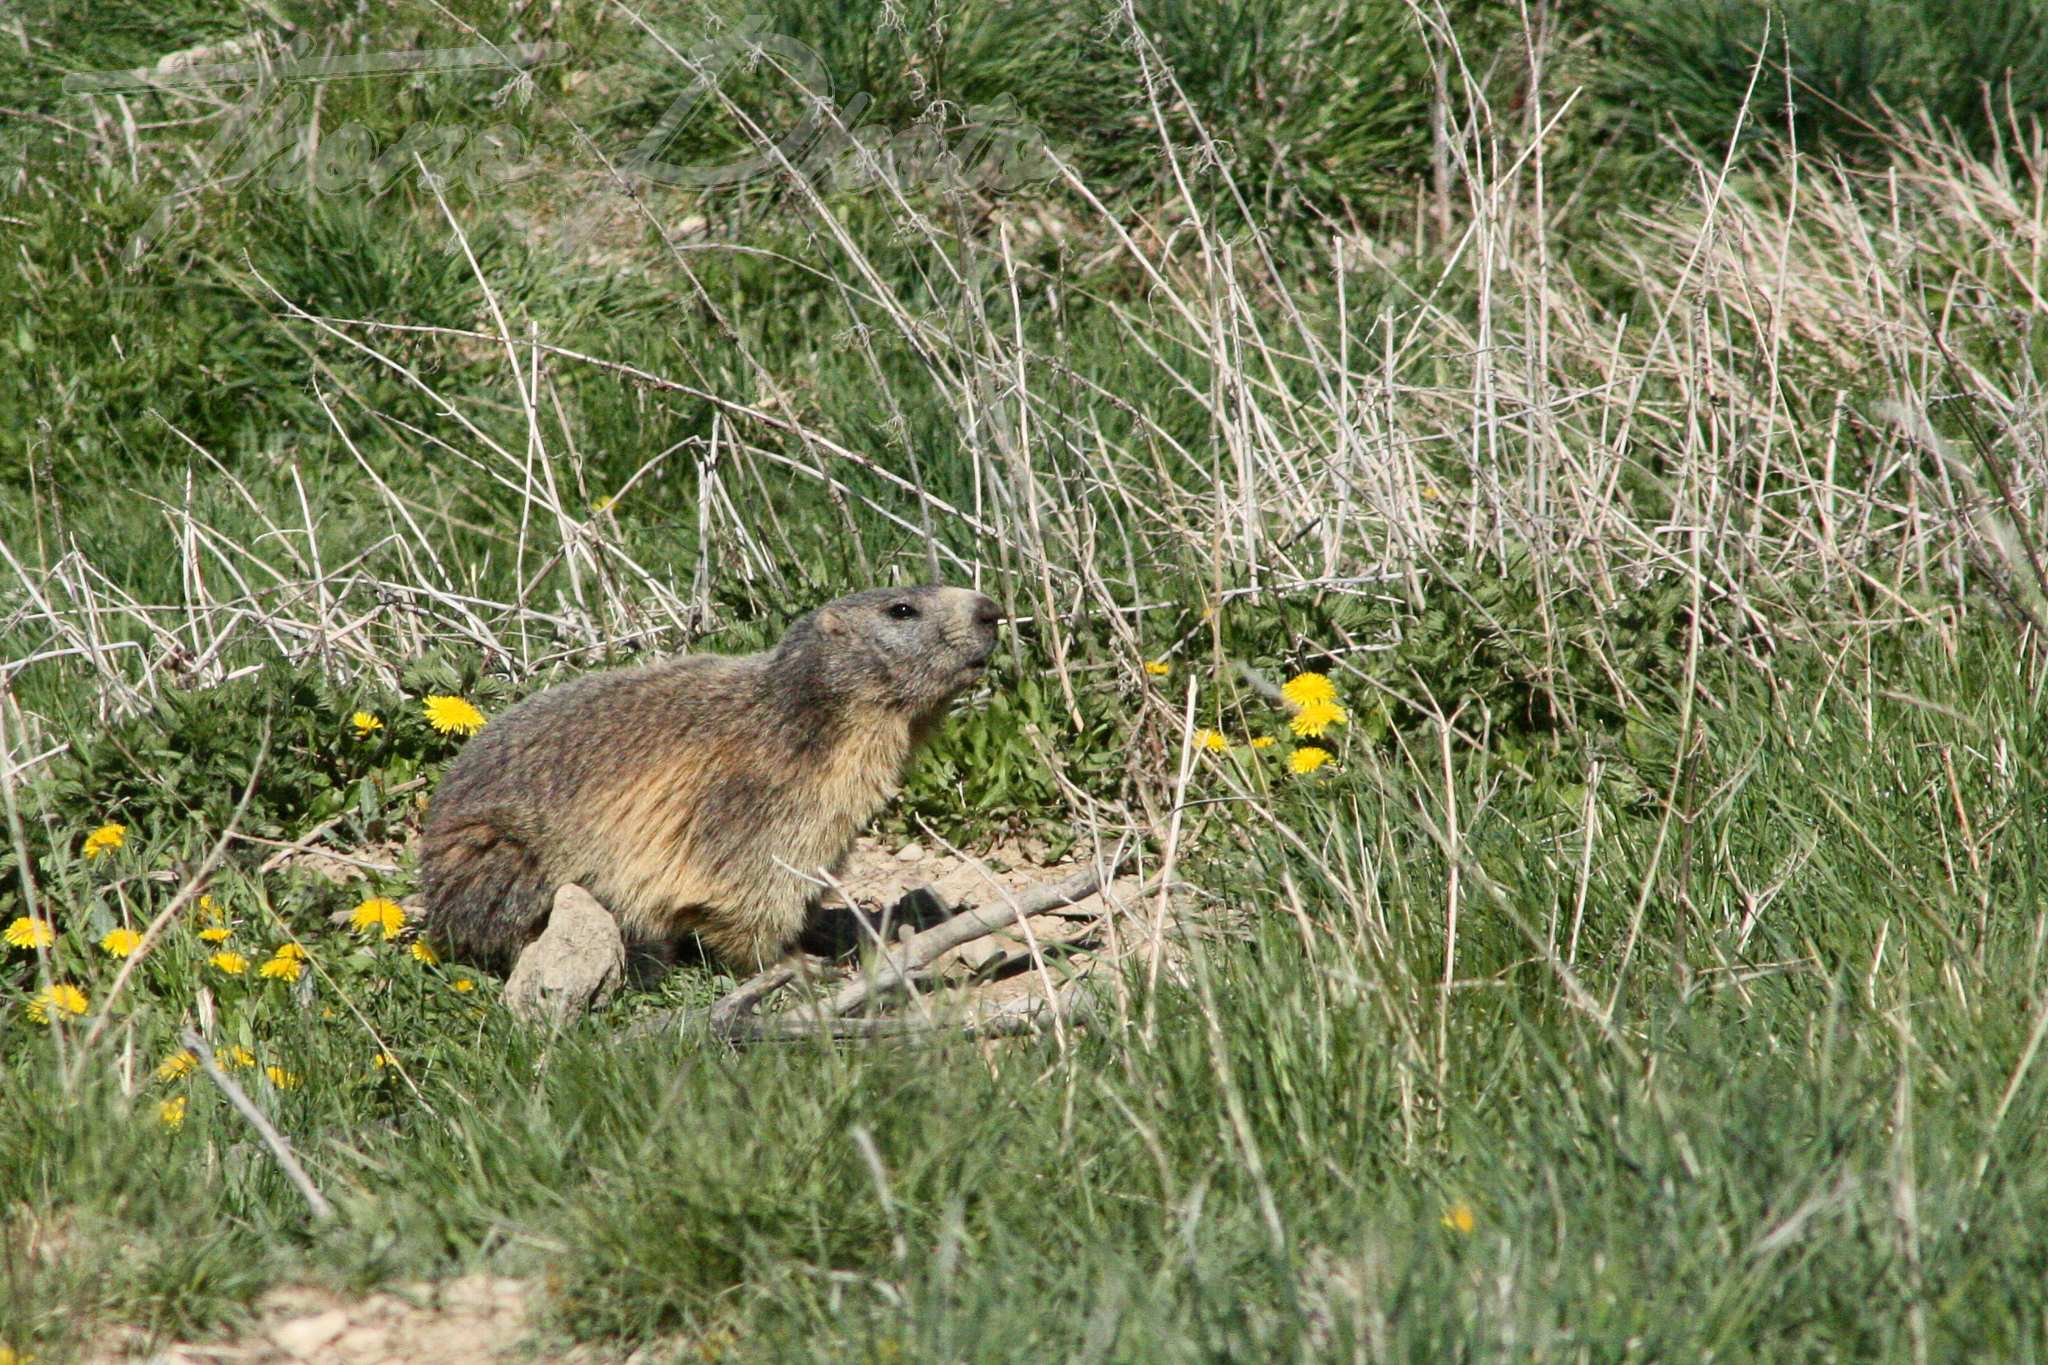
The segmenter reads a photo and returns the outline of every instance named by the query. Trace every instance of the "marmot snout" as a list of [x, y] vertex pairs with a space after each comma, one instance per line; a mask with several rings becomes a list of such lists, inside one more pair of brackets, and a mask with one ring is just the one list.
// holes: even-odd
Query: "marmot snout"
[[770, 650], [747, 656], [700, 655], [585, 677], [545, 690], [512, 707], [471, 741], [444, 777], [430, 807], [420, 849], [427, 933], [456, 958], [503, 970], [546, 924], [557, 885], [578, 882], [616, 915], [628, 943], [696, 937], [735, 968], [748, 969], [781, 956], [800, 934], [824, 873], [837, 868], [861, 827], [894, 795], [909, 756], [942, 718], [948, 702], [982, 675], [995, 648], [998, 608], [971, 590], [928, 585], [853, 593], [804, 616]]

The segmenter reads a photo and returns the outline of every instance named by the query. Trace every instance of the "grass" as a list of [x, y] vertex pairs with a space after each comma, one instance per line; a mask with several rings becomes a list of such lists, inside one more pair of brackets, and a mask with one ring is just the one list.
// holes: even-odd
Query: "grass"
[[[487, 1269], [534, 1285], [543, 1355], [576, 1341], [656, 1359], [2037, 1359], [2043, 1342], [2043, 856], [2030, 804], [2042, 778], [2042, 153], [2026, 108], [1968, 123], [1982, 64], [1934, 62], [1940, 25], [1883, 30], [1927, 90], [1785, 130], [1784, 75], [1693, 6], [1615, 5], [1593, 15], [1377, 2], [1105, 16], [1067, 4], [767, 8], [891, 137], [1009, 96], [1052, 154], [1028, 185], [960, 191], [899, 158], [866, 178], [620, 189], [607, 171], [690, 82], [675, 57], [739, 17], [727, 5], [549, 15], [480, 2], [451, 10], [110, 11], [88, 24], [31, 7], [0, 25], [10, 243], [0, 282], [1, 923], [39, 916], [58, 937], [0, 958], [0, 1346], [60, 1361], [125, 1323], [161, 1343], [232, 1331], [265, 1286], [313, 1279], [352, 1288]], [[1123, 980], [1095, 1027], [981, 1048], [620, 1042], [623, 1024], [724, 984], [693, 969], [552, 1037], [513, 1024], [488, 978], [334, 918], [415, 885], [407, 837], [460, 738], [428, 723], [425, 697], [462, 695], [489, 715], [562, 676], [678, 648], [747, 651], [838, 590], [924, 577], [979, 583], [1015, 617], [1010, 657], [920, 761], [884, 826], [978, 845], [1021, 832], [1085, 854], [1126, 841], [1199, 888], [1206, 916], [1183, 964]], [[520, 173], [320, 194], [291, 159], [193, 194], [137, 267], [119, 247], [190, 174], [222, 111], [190, 92], [85, 100], [57, 82], [285, 22], [335, 53], [500, 41], [565, 43], [529, 89], [493, 72], [320, 85], [324, 142], [500, 126]], [[156, 1075], [192, 1026], [224, 1053], [339, 1211], [323, 1223], [204, 1077]], [[766, 63], [734, 72], [683, 142], [689, 156], [757, 152], [804, 99]], [[1262, 687], [1305, 669], [1329, 674], [1349, 714], [1313, 773]], [[1831, 38], [1794, 62], [1818, 89], [1865, 69]], [[60, 982], [89, 1006], [38, 1024], [27, 1005]], [[132, 960], [97, 945], [162, 919], [161, 938]], [[308, 970], [262, 974], [294, 942]]]

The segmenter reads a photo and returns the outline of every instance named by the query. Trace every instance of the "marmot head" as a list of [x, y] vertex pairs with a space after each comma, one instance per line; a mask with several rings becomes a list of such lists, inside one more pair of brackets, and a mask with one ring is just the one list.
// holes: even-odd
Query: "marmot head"
[[814, 684], [847, 701], [918, 715], [932, 712], [982, 675], [995, 647], [1000, 610], [991, 599], [972, 590], [938, 585], [862, 591], [830, 602], [795, 622], [775, 651], [781, 657], [804, 655]]

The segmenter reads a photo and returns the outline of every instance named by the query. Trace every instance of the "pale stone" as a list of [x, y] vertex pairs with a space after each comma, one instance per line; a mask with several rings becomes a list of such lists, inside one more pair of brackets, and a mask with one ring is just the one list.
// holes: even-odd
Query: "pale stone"
[[509, 1010], [521, 1018], [564, 1022], [603, 1002], [619, 985], [626, 967], [625, 947], [616, 919], [580, 886], [569, 884], [558, 888], [547, 929], [520, 954], [502, 996]]

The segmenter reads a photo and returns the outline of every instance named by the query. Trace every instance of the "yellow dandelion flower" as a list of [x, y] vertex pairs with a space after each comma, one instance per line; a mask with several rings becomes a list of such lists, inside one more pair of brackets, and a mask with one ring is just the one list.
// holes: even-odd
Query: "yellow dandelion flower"
[[437, 731], [444, 734], [474, 735], [486, 724], [486, 717], [472, 704], [463, 698], [447, 695], [431, 695], [424, 699], [423, 708], [428, 723]]
[[351, 926], [358, 931], [381, 929], [384, 939], [389, 942], [397, 937], [406, 923], [406, 911], [397, 903], [385, 897], [374, 897], [361, 902], [351, 914]]
[[121, 824], [109, 822], [91, 832], [83, 843], [83, 853], [86, 858], [91, 859], [124, 846], [127, 826]]
[[238, 976], [246, 970], [248, 963], [247, 958], [238, 952], [224, 951], [213, 954], [209, 959], [209, 963], [223, 973], [230, 976]]
[[1254, 736], [1249, 742], [1251, 749], [1263, 749], [1271, 747], [1277, 742], [1274, 736]]
[[349, 723], [358, 738], [366, 738], [375, 732], [384, 728], [382, 720], [374, 714], [367, 711], [357, 710], [350, 718]]
[[174, 1130], [182, 1126], [187, 1112], [188, 1101], [186, 1096], [177, 1096], [161, 1102], [158, 1107], [159, 1121], [163, 1126]]
[[125, 927], [113, 929], [99, 940], [99, 947], [112, 956], [124, 958], [132, 955], [141, 943], [141, 935], [133, 930]]
[[422, 940], [416, 940], [410, 946], [410, 955], [420, 962], [427, 965], [436, 965], [439, 961], [438, 955], [432, 947]]
[[372, 1059], [373, 1066], [380, 1070], [389, 1067], [397, 1065], [397, 1058], [387, 1051], [380, 1051]]
[[1290, 719], [1290, 727], [1296, 736], [1311, 738], [1321, 737], [1331, 725], [1347, 724], [1348, 717], [1346, 711], [1334, 702], [1316, 701], [1305, 705]]
[[231, 935], [232, 929], [222, 926], [215, 926], [200, 930], [198, 936], [204, 941], [217, 944], [226, 941]]
[[1308, 706], [1318, 702], [1334, 702], [1337, 697], [1336, 689], [1326, 675], [1314, 672], [1303, 672], [1290, 679], [1281, 689], [1285, 699], [1297, 708]]
[[464, 977], [454, 980], [451, 984], [454, 991], [461, 993], [468, 993], [473, 991], [477, 985], [474, 979]]
[[303, 946], [294, 942], [287, 942], [276, 947], [273, 954], [274, 958], [292, 961], [307, 961], [309, 955]]
[[5, 942], [13, 947], [28, 949], [48, 946], [55, 942], [57, 936], [53, 926], [47, 920], [25, 916], [14, 919], [4, 931]]
[[1332, 756], [1329, 751], [1317, 746], [1309, 745], [1296, 748], [1290, 756], [1289, 763], [1291, 770], [1297, 774], [1306, 774], [1314, 771], [1330, 761]]
[[614, 497], [610, 495], [601, 495], [591, 501], [590, 506], [593, 513], [600, 513], [610, 509], [614, 503]]
[[1196, 731], [1192, 740], [1196, 747], [1211, 752], [1225, 752], [1229, 747], [1228, 739], [1215, 729], [1204, 728]]
[[243, 1046], [236, 1045], [229, 1048], [216, 1051], [216, 1059], [224, 1069], [245, 1069], [255, 1066], [256, 1058], [250, 1050]]
[[259, 975], [266, 979], [279, 979], [289, 982], [296, 982], [304, 972], [306, 966], [302, 960], [280, 956], [274, 956], [259, 967]]
[[179, 1079], [193, 1071], [197, 1065], [197, 1056], [188, 1049], [173, 1054], [157, 1067], [154, 1073], [155, 1079], [167, 1081]]
[[1462, 1234], [1470, 1234], [1476, 1229], [1476, 1216], [1469, 1204], [1461, 1200], [1456, 1202], [1446, 1209], [1441, 1218], [1442, 1226]]
[[264, 1067], [265, 1074], [275, 1087], [282, 1089], [296, 1089], [301, 1083], [301, 1077], [296, 1073], [291, 1072], [280, 1066], [274, 1064]]
[[1151, 676], [1160, 677], [1167, 676], [1171, 670], [1170, 662], [1163, 660], [1150, 660], [1143, 663], [1143, 670]]
[[77, 987], [68, 983], [56, 983], [31, 999], [27, 1007], [28, 1017], [36, 1023], [47, 1023], [52, 1009], [76, 1016], [84, 1014], [90, 1005], [85, 993]]
[[199, 919], [207, 923], [216, 924], [224, 921], [224, 910], [210, 893], [201, 895], [198, 902]]

